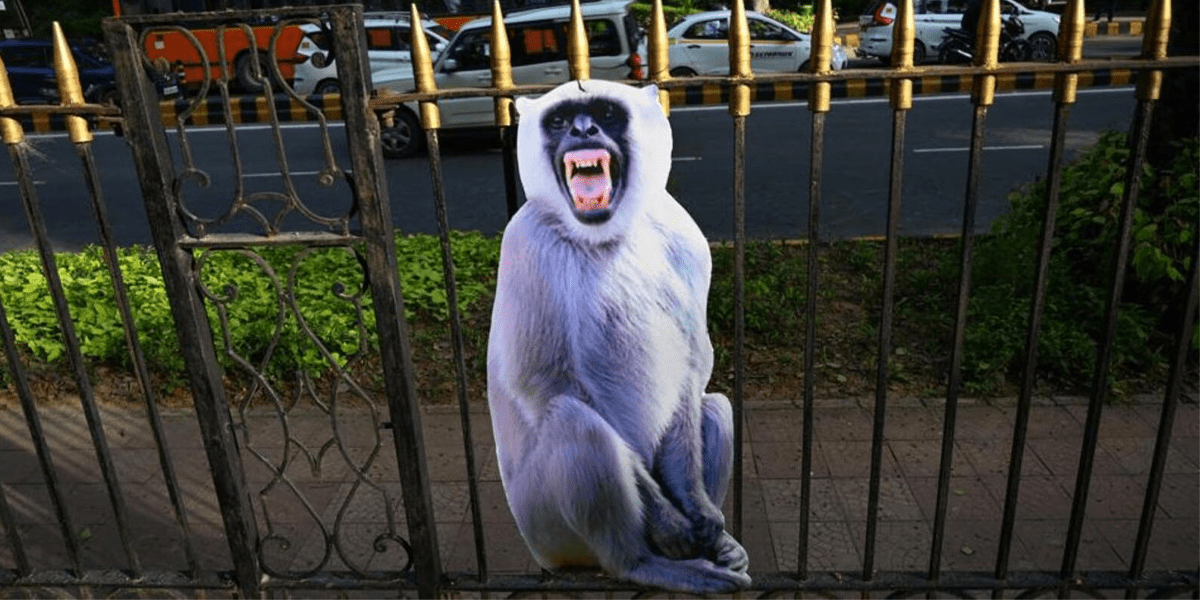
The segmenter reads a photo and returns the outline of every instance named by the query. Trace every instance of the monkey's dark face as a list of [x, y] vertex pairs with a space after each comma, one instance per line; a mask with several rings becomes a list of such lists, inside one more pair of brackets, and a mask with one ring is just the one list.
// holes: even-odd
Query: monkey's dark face
[[563, 101], [546, 112], [541, 122], [547, 155], [552, 157], [559, 185], [576, 218], [584, 224], [600, 224], [610, 219], [620, 202], [627, 178], [629, 149], [628, 130], [631, 116], [622, 104], [605, 98], [596, 99]]

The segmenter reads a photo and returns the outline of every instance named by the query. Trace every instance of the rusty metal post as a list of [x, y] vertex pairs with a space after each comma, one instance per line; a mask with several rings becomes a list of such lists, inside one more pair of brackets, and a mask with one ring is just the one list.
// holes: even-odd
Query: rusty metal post
[[567, 36], [567, 49], [570, 77], [571, 79], [580, 81], [590, 79], [590, 55], [586, 30], [584, 25], [580, 0], [571, 0], [571, 12]]
[[734, 387], [732, 403], [734, 430], [733, 498], [731, 533], [736, 537], [741, 538], [743, 505], [743, 442], [746, 351], [745, 343], [745, 187], [746, 119], [750, 112], [751, 91], [749, 82], [753, 77], [750, 58], [750, 37], [744, 6], [740, 0], [733, 4], [729, 27], [729, 57], [731, 82], [728, 108], [734, 123], [734, 179], [733, 183], [734, 205], [734, 327], [735, 345], [733, 357], [734, 363]]
[[660, 85], [670, 79], [669, 68], [669, 55], [668, 46], [669, 42], [666, 32], [666, 22], [663, 10], [662, 0], [654, 0], [652, 6], [650, 27], [648, 33], [648, 58], [651, 81], [659, 86], [659, 99], [664, 115], [670, 117], [670, 91]]

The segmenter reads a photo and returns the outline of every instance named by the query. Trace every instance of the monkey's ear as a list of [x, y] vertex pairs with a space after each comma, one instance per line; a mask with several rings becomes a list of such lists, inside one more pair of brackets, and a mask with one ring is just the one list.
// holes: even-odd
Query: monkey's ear
[[651, 83], [641, 88], [641, 93], [651, 102], [655, 104], [659, 104], [659, 98], [658, 89], [655, 84]]
[[533, 99], [523, 96], [519, 96], [514, 99], [514, 104], [518, 116], [520, 116], [532, 113], [532, 109]]

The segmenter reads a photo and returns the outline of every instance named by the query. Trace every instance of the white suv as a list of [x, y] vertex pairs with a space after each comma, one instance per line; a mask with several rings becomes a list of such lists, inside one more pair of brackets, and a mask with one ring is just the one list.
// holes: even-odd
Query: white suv
[[[914, 63], [919, 64], [928, 59], [936, 59], [939, 47], [945, 35], [943, 29], [948, 28], [960, 29], [962, 16], [968, 0], [914, 0], [915, 22]], [[1045, 61], [1054, 60], [1057, 55], [1057, 35], [1060, 17], [1053, 13], [1028, 9], [1011, 0], [1001, 0], [1002, 18], [1013, 14], [1018, 15], [1025, 28], [1024, 38], [1030, 42], [1032, 60]], [[867, 4], [859, 20], [862, 31], [858, 53], [878, 58], [886, 64], [890, 62], [893, 24], [897, 11], [895, 4], [886, 0], [874, 0]]]
[[[305, 34], [300, 43], [296, 53], [305, 58], [296, 65], [293, 86], [294, 91], [300, 95], [335, 93], [340, 91], [335, 61], [331, 53], [331, 32], [315, 24], [304, 24], [299, 27]], [[367, 43], [368, 59], [372, 73], [395, 68], [410, 63], [411, 18], [408, 13], [366, 13], [363, 20]], [[452, 31], [432, 20], [424, 20], [422, 26], [430, 47], [435, 54], [444, 48]]]
[[[570, 79], [567, 54], [567, 27], [571, 9], [568, 4], [512, 12], [504, 18], [510, 44], [514, 85], [560, 84]], [[584, 26], [588, 36], [592, 78], [610, 80], [642, 79], [644, 75], [638, 51], [643, 36], [634, 18], [626, 9], [631, 0], [610, 0], [581, 4]], [[434, 63], [434, 74], [438, 89], [491, 87], [490, 43], [491, 17], [484, 17], [463, 25]], [[408, 157], [418, 153], [423, 143], [416, 102], [410, 102], [397, 108], [392, 127], [383, 127], [381, 134], [384, 155], [390, 158]], [[439, 99], [443, 128], [473, 128], [494, 126], [494, 99], [490, 96]], [[373, 78], [376, 90], [381, 92], [406, 93], [416, 90], [411, 66], [374, 73]]]

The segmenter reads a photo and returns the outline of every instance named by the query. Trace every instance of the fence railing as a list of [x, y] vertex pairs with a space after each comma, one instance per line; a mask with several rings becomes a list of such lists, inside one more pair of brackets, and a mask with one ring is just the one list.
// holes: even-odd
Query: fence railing
[[[494, 97], [496, 125], [502, 134], [510, 216], [517, 206], [512, 96], [546, 92], [552, 85], [514, 85], [502, 13], [493, 12], [492, 88], [436, 90], [430, 52], [418, 28], [412, 46], [417, 89], [399, 96], [371, 94], [360, 6], [331, 6], [111, 19], [103, 25], [121, 93], [121, 108], [86, 105], [61, 31], [56, 35], [61, 106], [15, 106], [8, 83], [0, 79], [0, 128], [65, 347], [64, 360], [82, 412], [60, 411], [30, 383], [30, 366], [0, 295], [0, 337], [21, 419], [0, 416], [0, 431], [35, 458], [29, 469], [42, 483], [30, 486], [14, 470], [0, 469], [0, 520], [8, 551], [0, 554], [0, 585], [12, 590], [149, 588], [250, 596], [301, 589], [401, 590], [427, 597], [450, 593], [642, 591], [604, 577], [497, 571], [481, 487], [490, 481], [477, 427], [483, 400], [470, 395], [441, 156], [439, 98]], [[1103, 61], [1082, 59], [1085, 14], [1082, 0], [1070, 1], [1061, 22], [1058, 62], [1012, 65], [998, 63], [999, 2], [988, 2], [973, 65], [924, 67], [913, 64], [914, 17], [912, 0], [899, 2], [891, 69], [873, 74], [890, 100], [891, 155], [874, 389], [861, 564], [853, 571], [810, 572], [818, 332], [822, 244], [808, 243], [798, 505], [798, 558], [796, 571], [756, 573], [752, 594], [882, 592], [908, 593], [1067, 593], [1100, 589], [1167, 595], [1197, 593], [1197, 571], [1147, 571], [1146, 558], [1164, 477], [1197, 303], [1196, 256], [1192, 257], [1181, 324], [1162, 398], [1161, 418], [1127, 570], [1081, 570], [1078, 564], [1130, 244], [1133, 215], [1164, 69], [1196, 67], [1198, 57], [1168, 57], [1169, 0], [1151, 2], [1141, 58]], [[999, 80], [1018, 71], [1054, 77], [1054, 117], [1046, 176], [1048, 190], [1028, 321], [994, 567], [990, 572], [949, 572], [943, 569], [961, 389], [961, 369], [986, 125]], [[1109, 289], [1058, 572], [1010, 568], [1034, 392], [1034, 378], [1070, 112], [1081, 76], [1101, 68], [1136, 71], [1136, 106]], [[892, 572], [878, 567], [886, 423], [891, 413], [889, 383], [907, 116], [916, 89], [935, 79], [969, 80], [973, 111], [955, 308], [927, 568], [922, 572]], [[238, 102], [228, 75], [209, 83], [166, 115], [144, 68], [147, 34], [157, 29], [244, 28], [269, 16], [279, 28], [314, 22], [331, 31], [341, 85], [339, 107], [347, 135], [344, 158], [335, 151], [325, 108], [296, 95], [269, 61], [259, 76], [282, 187], [257, 191], [245, 182], [242, 133], [231, 119], [222, 124], [227, 153], [197, 148], [192, 135], [198, 108], [214, 101], [229, 115]], [[136, 427], [154, 458], [131, 476], [139, 490], [151, 472], [159, 504], [131, 496], [127, 441], [114, 440], [113, 419], [134, 418], [96, 398], [93, 367], [83, 355], [36, 183], [38, 149], [26, 139], [17, 117], [61, 114], [77, 156], [145, 415]], [[436, 468], [416, 382], [379, 135], [381, 127], [414, 105], [425, 140], [442, 257], [458, 420], [462, 462]], [[732, 401], [736, 423], [744, 423], [748, 380], [745, 323], [746, 190], [746, 125], [755, 89], [803, 89], [811, 125], [806, 240], [820, 241], [826, 118], [836, 86], [864, 74], [830, 69], [833, 24], [830, 0], [818, 1], [810, 70], [793, 74], [755, 74], [750, 67], [750, 39], [741, 2], [732, 10], [727, 77], [671, 78], [661, 0], [655, 0], [648, 34], [649, 80], [659, 86], [665, 112], [685, 87], [707, 86], [727, 98], [733, 129], [734, 328]], [[182, 418], [155, 391], [113, 235], [91, 131], [97, 118], [116, 122], [130, 147], [184, 361], [190, 400]], [[272, 92], [277, 89], [315, 123], [320, 139], [307, 153], [321, 157], [319, 184], [339, 198], [314, 200], [289, 167], [296, 149], [284, 141]], [[283, 373], [271, 365], [282, 339], [307, 343], [323, 370]], [[94, 459], [93, 504], [107, 505], [112, 524], [94, 526], [79, 522], [78, 480]], [[743, 540], [746, 468], [740, 451], [735, 456], [729, 528]], [[572, 19], [570, 62], [572, 79], [586, 78], [589, 60], [582, 23]], [[170, 561], [144, 536], [148, 509], [173, 528]], [[349, 315], [349, 333], [339, 338], [311, 319], [316, 302]], [[231, 342], [236, 327], [268, 326], [268, 347], [249, 351]], [[337, 270], [341, 283], [309, 299], [303, 280], [319, 269]], [[474, 569], [459, 573], [443, 566], [458, 544], [470, 545]], [[86, 443], [54, 448], [65, 423], [79, 423]], [[254, 323], [230, 315], [249, 296], [264, 304]], [[188, 448], [206, 461], [179, 455], [179, 427], [199, 425]], [[441, 527], [447, 505], [462, 510], [463, 533]], [[462, 488], [437, 487], [444, 468], [466, 472]], [[30, 527], [38, 497], [53, 531]], [[111, 552], [83, 550], [95, 535], [112, 539]], [[196, 197], [215, 196], [221, 210], [200, 210]], [[50, 537], [62, 542], [61, 555], [42, 548]], [[743, 449], [744, 427], [737, 427], [734, 448]], [[221, 49], [225, 74], [234, 60]], [[258, 284], [232, 275], [253, 272]]]

